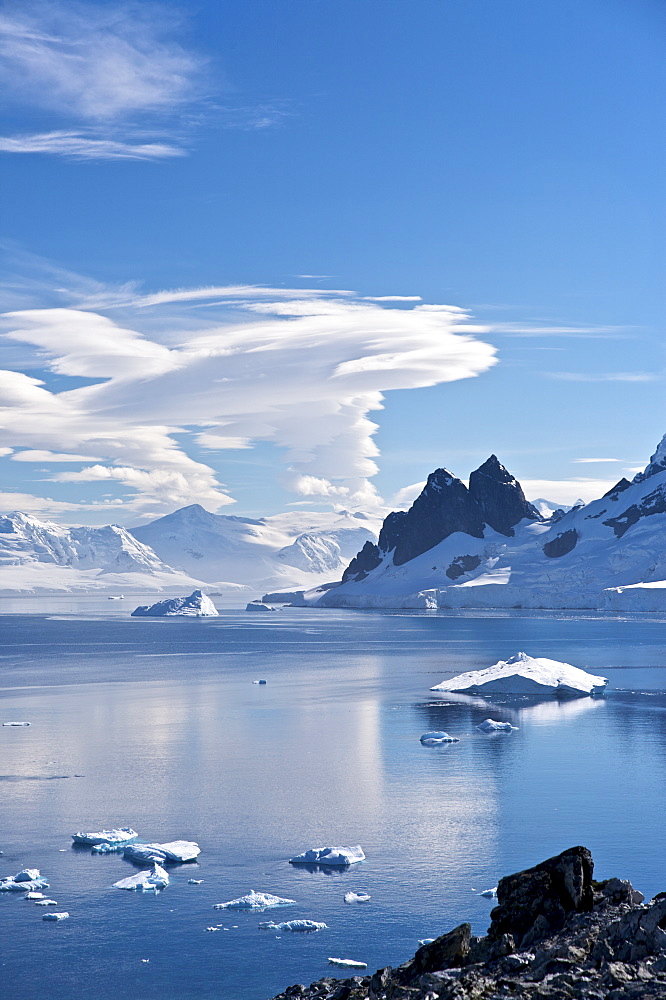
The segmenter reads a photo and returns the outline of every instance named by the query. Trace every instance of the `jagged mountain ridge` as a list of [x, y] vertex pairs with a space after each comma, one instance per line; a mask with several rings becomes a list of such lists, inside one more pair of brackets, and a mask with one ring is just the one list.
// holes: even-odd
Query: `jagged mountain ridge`
[[306, 602], [329, 606], [374, 607], [469, 607], [620, 608], [666, 609], [666, 435], [646, 468], [630, 483], [624, 478], [598, 500], [554, 512], [548, 519], [526, 500], [520, 485], [493, 456], [470, 476], [470, 489], [444, 469], [436, 470], [409, 511], [391, 514], [385, 521], [376, 546], [366, 544], [343, 573], [343, 584], [322, 594], [306, 595]]

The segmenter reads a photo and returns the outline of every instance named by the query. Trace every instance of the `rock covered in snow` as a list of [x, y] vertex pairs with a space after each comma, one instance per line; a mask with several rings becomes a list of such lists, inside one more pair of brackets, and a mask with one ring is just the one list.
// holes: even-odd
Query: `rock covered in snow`
[[289, 860], [291, 864], [317, 864], [327, 866], [344, 866], [360, 862], [365, 860], [365, 855], [360, 845], [349, 847], [323, 847], [310, 849]]
[[233, 909], [264, 910], [268, 908], [286, 906], [295, 904], [294, 900], [284, 898], [268, 893], [257, 892], [252, 890], [246, 895], [227, 902], [214, 905], [213, 909]]
[[512, 726], [509, 722], [496, 721], [491, 719], [487, 719], [475, 727], [476, 729], [484, 733], [501, 732], [508, 732], [519, 728]]
[[134, 861], [142, 863], [157, 862], [162, 864], [169, 863], [183, 863], [194, 861], [200, 853], [200, 847], [194, 842], [180, 840], [163, 844], [153, 843], [146, 844], [140, 843], [130, 844], [124, 848], [124, 856]]
[[80, 831], [72, 835], [72, 839], [76, 843], [91, 846], [106, 844], [113, 845], [119, 845], [124, 844], [134, 839], [139, 835], [131, 827], [126, 828], [115, 828], [108, 830], [89, 832]]
[[271, 921], [259, 923], [258, 928], [264, 930], [268, 930], [292, 932], [316, 932], [327, 928], [326, 923], [303, 919], [299, 919], [290, 921], [277, 923]]
[[420, 742], [425, 745], [434, 745], [448, 743], [459, 742], [459, 738], [453, 737], [443, 731], [433, 731], [423, 734], [420, 738]]
[[128, 890], [157, 890], [165, 888], [169, 883], [169, 874], [158, 864], [154, 864], [152, 869], [143, 871], [114, 883], [112, 887]]
[[522, 651], [505, 661], [500, 661], [490, 667], [477, 671], [465, 672], [435, 686], [430, 690], [476, 694], [497, 693], [516, 695], [544, 695], [553, 694], [559, 697], [574, 697], [603, 694], [608, 682], [606, 678], [591, 674], [570, 664], [545, 658], [532, 657]]
[[166, 617], [173, 616], [206, 617], [218, 616], [218, 612], [211, 599], [200, 590], [196, 590], [186, 597], [178, 597], [158, 602], [151, 606], [139, 606], [132, 612], [132, 616]]

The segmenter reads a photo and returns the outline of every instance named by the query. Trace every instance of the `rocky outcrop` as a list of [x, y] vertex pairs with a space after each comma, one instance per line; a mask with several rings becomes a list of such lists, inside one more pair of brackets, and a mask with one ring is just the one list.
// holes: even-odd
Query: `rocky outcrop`
[[340, 980], [327, 977], [307, 987], [299, 984], [289, 988], [273, 1000], [299, 997], [305, 1000], [498, 1000], [510, 997], [520, 1000], [603, 1000], [640, 1000], [666, 997], [666, 893], [661, 893], [646, 904], [630, 882], [614, 878], [601, 882], [593, 881], [593, 861], [588, 849], [576, 846], [536, 866], [500, 880], [498, 887], [498, 906], [491, 912], [491, 924], [486, 937], [474, 937], [467, 922], [420, 948], [411, 960], [394, 969], [387, 967], [367, 976]]
[[476, 470], [471, 473], [469, 481], [469, 493], [480, 509], [484, 521], [498, 532], [512, 537], [514, 533], [514, 526], [524, 519], [541, 521], [542, 517], [536, 508], [527, 501], [519, 482], [508, 471], [493, 454]]
[[640, 504], [632, 504], [621, 514], [606, 520], [602, 523], [613, 528], [616, 537], [621, 538], [625, 532], [642, 518], [657, 514], [666, 513], [666, 487], [663, 483], [646, 496]]
[[363, 547], [357, 555], [353, 558], [343, 574], [342, 580], [343, 584], [349, 580], [362, 581], [372, 569], [376, 568], [382, 562], [382, 554], [378, 546], [370, 541], [366, 541]]
[[544, 544], [543, 549], [544, 555], [550, 558], [559, 558], [571, 552], [575, 547], [578, 541], [578, 532], [573, 528], [559, 534], [554, 538]]

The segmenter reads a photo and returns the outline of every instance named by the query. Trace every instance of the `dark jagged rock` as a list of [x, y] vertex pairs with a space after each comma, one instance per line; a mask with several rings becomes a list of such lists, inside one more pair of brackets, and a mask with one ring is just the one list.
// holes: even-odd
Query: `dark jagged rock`
[[515, 479], [493, 454], [476, 470], [471, 473], [469, 481], [469, 492], [480, 508], [484, 521], [497, 531], [508, 536], [514, 536], [514, 526], [524, 518], [541, 521], [543, 518], [535, 507], [527, 501], [519, 482]]
[[617, 495], [631, 486], [631, 484], [624, 476], [608, 491], [602, 495], [602, 499], [607, 498], [617, 499]]
[[370, 541], [366, 541], [363, 547], [360, 551], [351, 561], [349, 565], [345, 570], [342, 577], [342, 584], [350, 580], [360, 581], [364, 579], [372, 569], [376, 568], [382, 562], [382, 554], [378, 546]]
[[543, 546], [543, 551], [546, 556], [550, 558], [556, 558], [564, 556], [573, 550], [577, 543], [579, 535], [575, 529], [569, 529], [547, 542]]
[[613, 518], [608, 519], [601, 523], [613, 528], [615, 534], [619, 539], [631, 527], [643, 517], [666, 512], [666, 486], [661, 485], [651, 493], [647, 495], [639, 505], [633, 504], [620, 514]]
[[446, 570], [446, 574], [451, 580], [455, 580], [464, 575], [471, 572], [479, 566], [482, 559], [478, 556], [463, 555], [455, 558]]
[[486, 938], [472, 938], [468, 924], [463, 924], [419, 949], [411, 960], [395, 969], [387, 967], [367, 976], [338, 980], [326, 977], [307, 987], [298, 984], [289, 988], [273, 1000], [289, 1000], [298, 996], [304, 1000], [499, 1000], [510, 997], [516, 1000], [646, 1000], [666, 997], [666, 893], [661, 893], [647, 904], [629, 882], [615, 878], [600, 882], [592, 881], [593, 864], [590, 852], [577, 846], [530, 869], [502, 879], [498, 886], [499, 906], [491, 913], [492, 923]]
[[403, 528], [409, 517], [409, 512], [403, 511], [391, 512], [385, 519], [381, 528], [378, 540], [378, 546], [383, 553], [389, 552], [395, 549], [399, 542]]

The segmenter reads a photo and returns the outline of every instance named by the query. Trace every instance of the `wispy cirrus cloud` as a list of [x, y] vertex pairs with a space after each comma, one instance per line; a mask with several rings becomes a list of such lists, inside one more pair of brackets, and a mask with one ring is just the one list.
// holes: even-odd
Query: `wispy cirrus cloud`
[[556, 372], [546, 372], [546, 376], [553, 379], [572, 382], [592, 383], [615, 382], [640, 383], [657, 381], [661, 378], [660, 374], [652, 372], [612, 372], [608, 373]]

